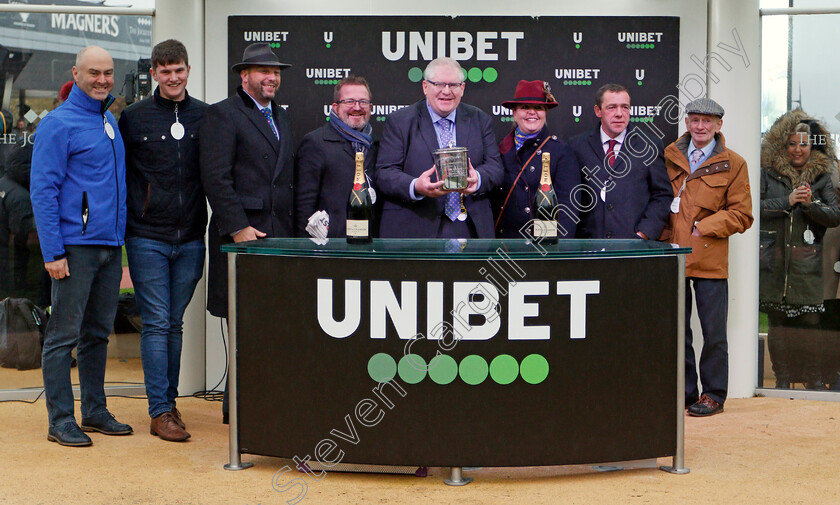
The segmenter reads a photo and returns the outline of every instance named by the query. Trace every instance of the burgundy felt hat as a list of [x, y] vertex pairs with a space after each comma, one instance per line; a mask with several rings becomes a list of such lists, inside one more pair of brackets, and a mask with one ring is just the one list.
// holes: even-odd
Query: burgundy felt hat
[[549, 109], [557, 106], [558, 104], [552, 94], [548, 83], [541, 80], [530, 81], [520, 80], [517, 86], [513, 100], [503, 102], [502, 105], [508, 108], [512, 108], [518, 105], [541, 105]]

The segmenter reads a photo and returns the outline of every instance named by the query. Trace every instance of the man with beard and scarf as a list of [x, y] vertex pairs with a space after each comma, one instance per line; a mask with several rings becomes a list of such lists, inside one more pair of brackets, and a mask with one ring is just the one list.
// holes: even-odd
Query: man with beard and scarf
[[[322, 210], [329, 215], [329, 225], [327, 237], [343, 238], [346, 234], [346, 207], [353, 184], [355, 169], [355, 154], [362, 151], [365, 156], [364, 165], [370, 188], [371, 172], [375, 166], [379, 143], [372, 135], [372, 129], [369, 123], [371, 112], [371, 93], [367, 81], [363, 78], [351, 75], [335, 85], [334, 100], [328, 122], [323, 126], [307, 134], [298, 149], [295, 174], [296, 228], [297, 235], [304, 237], [309, 235], [306, 230], [309, 218], [317, 211]], [[377, 236], [379, 202], [373, 199], [374, 213], [372, 236]]]

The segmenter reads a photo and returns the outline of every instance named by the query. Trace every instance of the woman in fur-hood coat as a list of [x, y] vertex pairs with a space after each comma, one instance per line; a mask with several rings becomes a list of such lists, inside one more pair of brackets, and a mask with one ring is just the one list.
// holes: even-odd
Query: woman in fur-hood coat
[[770, 325], [768, 340], [778, 387], [789, 387], [792, 371], [791, 353], [794, 340], [808, 348], [803, 366], [808, 386], [815, 389], [822, 385], [815, 363], [818, 352], [816, 338], [819, 334], [819, 313], [823, 313], [823, 240], [826, 229], [840, 225], [840, 210], [831, 177], [832, 171], [837, 171], [833, 142], [823, 126], [799, 109], [785, 114], [776, 121], [762, 141], [760, 264], [760, 309], [768, 313]]

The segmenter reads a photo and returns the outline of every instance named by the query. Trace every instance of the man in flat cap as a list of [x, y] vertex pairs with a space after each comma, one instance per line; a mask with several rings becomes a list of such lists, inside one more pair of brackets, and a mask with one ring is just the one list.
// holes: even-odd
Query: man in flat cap
[[208, 234], [209, 262], [208, 297], [207, 307], [212, 316], [227, 317], [227, 261], [219, 246], [226, 243], [249, 241], [267, 237], [294, 237], [293, 206], [293, 145], [288, 114], [273, 101], [281, 81], [281, 70], [292, 66], [281, 62], [267, 43], [253, 43], [245, 49], [242, 62], [232, 65], [232, 71], [239, 74], [242, 82], [235, 95], [208, 107], [200, 127], [200, 164], [202, 184], [212, 211]]
[[[685, 355], [686, 359], [685, 400], [689, 415], [702, 417], [720, 413], [727, 396], [728, 374], [727, 316], [728, 304], [728, 236], [748, 230], [753, 221], [747, 164], [741, 156], [726, 147], [721, 130], [724, 109], [711, 99], [701, 97], [686, 106], [686, 127], [688, 131], [665, 149], [666, 166], [671, 183], [674, 197], [670, 207], [670, 219], [659, 239], [693, 249], [686, 259]], [[695, 295], [697, 310], [703, 333], [703, 347], [699, 365], [699, 376], [702, 387], [702, 397], [698, 389], [698, 378], [691, 327], [692, 287]]]

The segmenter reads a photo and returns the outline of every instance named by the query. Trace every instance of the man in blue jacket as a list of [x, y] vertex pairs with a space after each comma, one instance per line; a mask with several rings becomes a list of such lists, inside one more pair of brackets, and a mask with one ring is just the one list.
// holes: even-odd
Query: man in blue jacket
[[[114, 66], [112, 57], [105, 49], [89, 45], [78, 53], [73, 71], [75, 84], [67, 100], [39, 123], [33, 154], [30, 189], [35, 219], [46, 269], [52, 279], [52, 308], [43, 346], [42, 368], [49, 421], [48, 440], [67, 446], [89, 446], [92, 440], [82, 431], [96, 431], [110, 435], [132, 434], [132, 427], [117, 421], [107, 410], [104, 385], [108, 338], [115, 318], [121, 275], [121, 247], [124, 241], [126, 218], [125, 152], [115, 119], [107, 109], [115, 101], [112, 95]], [[74, 400], [70, 377], [71, 350], [78, 345], [77, 356], [81, 398], [82, 425], [80, 430], [74, 415]]]

